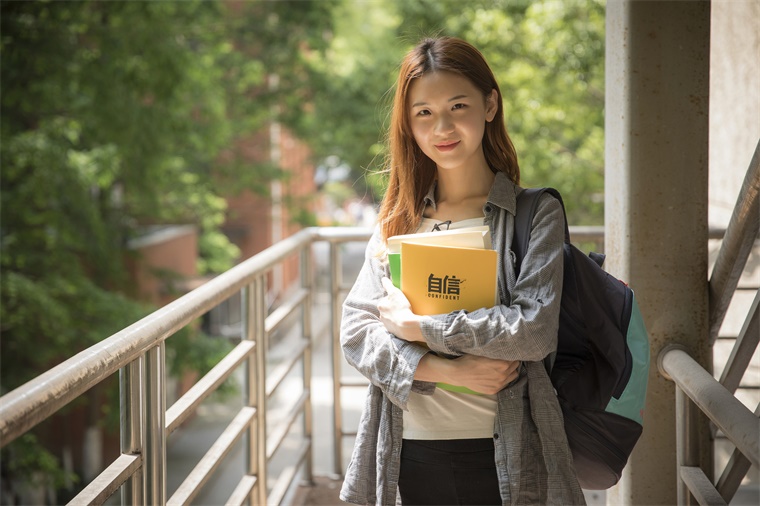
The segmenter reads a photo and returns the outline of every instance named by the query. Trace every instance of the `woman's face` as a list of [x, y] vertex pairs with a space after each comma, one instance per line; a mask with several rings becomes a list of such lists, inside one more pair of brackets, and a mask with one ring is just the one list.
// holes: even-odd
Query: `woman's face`
[[483, 152], [482, 143], [486, 122], [490, 122], [495, 116], [497, 108], [497, 93], [495, 89], [486, 98], [467, 78], [451, 72], [437, 71], [413, 80], [408, 92], [407, 107], [413, 136], [417, 144], [424, 153], [435, 162], [439, 170], [470, 170], [488, 168]]

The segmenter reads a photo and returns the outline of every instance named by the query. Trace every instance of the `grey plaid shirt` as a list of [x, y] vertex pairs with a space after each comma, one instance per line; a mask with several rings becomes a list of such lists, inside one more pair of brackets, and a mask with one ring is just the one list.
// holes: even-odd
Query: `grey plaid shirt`
[[[576, 477], [564, 429], [560, 407], [542, 360], [556, 349], [563, 267], [564, 220], [560, 203], [548, 194], [542, 196], [533, 222], [529, 248], [517, 280], [511, 249], [517, 193], [522, 190], [501, 173], [497, 173], [483, 212], [499, 257], [499, 293], [502, 304], [491, 308], [424, 317], [421, 330], [431, 350], [453, 355], [470, 354], [523, 362], [518, 379], [498, 393], [494, 435], [497, 470], [503, 504], [586, 504]], [[340, 495], [342, 500], [358, 504], [396, 505], [404, 415], [410, 390], [428, 395], [436, 388], [434, 383], [413, 380], [418, 361], [430, 350], [397, 338], [388, 332], [378, 318], [377, 302], [386, 295], [380, 279], [388, 274], [387, 262], [377, 254], [383, 246], [377, 229], [367, 247], [364, 265], [344, 303], [341, 327], [341, 344], [347, 361], [370, 380], [370, 384], [353, 452]], [[435, 205], [432, 187], [427, 198], [429, 204]]]

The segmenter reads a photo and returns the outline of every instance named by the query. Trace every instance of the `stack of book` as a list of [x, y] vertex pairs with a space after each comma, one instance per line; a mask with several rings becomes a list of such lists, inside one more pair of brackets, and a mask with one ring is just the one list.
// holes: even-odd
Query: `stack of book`
[[[389, 265], [393, 284], [402, 290], [408, 299], [415, 314], [422, 315], [445, 314], [461, 310], [473, 311], [494, 306], [498, 302], [497, 283], [498, 253], [492, 249], [490, 232], [487, 226], [482, 226], [434, 232], [393, 236], [387, 240]], [[459, 392], [477, 393], [463, 387], [439, 383], [438, 387]]]

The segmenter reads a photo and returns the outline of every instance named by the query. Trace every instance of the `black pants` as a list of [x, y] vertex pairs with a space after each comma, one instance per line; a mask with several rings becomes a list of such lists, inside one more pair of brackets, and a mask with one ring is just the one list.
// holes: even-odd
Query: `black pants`
[[418, 505], [501, 505], [494, 455], [494, 444], [492, 438], [482, 439], [440, 440], [403, 440], [400, 465], [399, 490], [403, 506]]

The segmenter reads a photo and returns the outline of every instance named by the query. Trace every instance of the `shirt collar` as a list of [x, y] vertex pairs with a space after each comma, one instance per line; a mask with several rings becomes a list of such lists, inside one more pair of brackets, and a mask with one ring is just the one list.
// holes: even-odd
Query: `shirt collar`
[[[487, 202], [504, 209], [514, 215], [516, 212], [516, 196], [519, 188], [501, 171], [497, 171], [493, 184], [489, 192]], [[424, 198], [425, 204], [436, 210], [435, 193], [437, 181], [434, 181]]]

